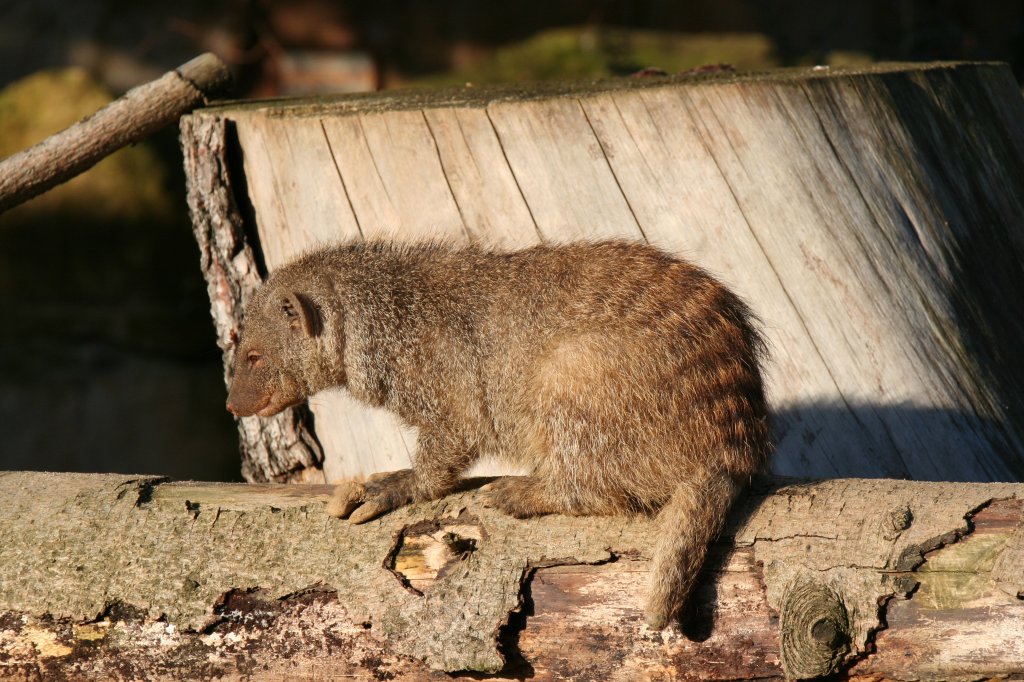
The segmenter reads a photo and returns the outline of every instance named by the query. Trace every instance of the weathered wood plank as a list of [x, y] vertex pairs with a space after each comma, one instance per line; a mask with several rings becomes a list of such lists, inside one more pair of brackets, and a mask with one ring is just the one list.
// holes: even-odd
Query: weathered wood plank
[[398, 237], [408, 239], [441, 238], [465, 241], [468, 235], [441, 166], [434, 141], [422, 112], [410, 111], [387, 114], [370, 114], [346, 118], [324, 118], [323, 124], [334, 151], [335, 160], [350, 192], [350, 198], [366, 237]]
[[[945, 420], [924, 433], [894, 424], [923, 438], [919, 445], [935, 452], [931, 466], [950, 478], [957, 464], [945, 465], [947, 442], [939, 442], [934, 434], [956, 430], [971, 433], [957, 453], [959, 467], [975, 466], [981, 475], [994, 479], [1021, 477], [1014, 458], [1005, 454], [1019, 451], [1024, 417], [1013, 391], [1004, 393], [1008, 385], [1021, 385], [1024, 365], [1007, 361], [1024, 332], [1023, 319], [1000, 303], [1001, 297], [1019, 285], [1019, 240], [1024, 202], [1013, 191], [1006, 193], [1006, 176], [1022, 177], [1024, 160], [1013, 140], [1021, 134], [1019, 127], [1002, 125], [991, 101], [991, 86], [1005, 79], [1003, 73], [960, 83], [945, 71], [912, 76], [913, 88], [884, 79], [854, 88], [825, 83], [803, 88], [819, 114], [830, 145], [840, 149], [848, 176], [870, 211], [868, 219], [850, 224], [850, 231], [870, 254], [889, 291], [904, 302], [889, 313], [894, 326], [902, 314], [905, 334], [915, 333], [921, 342], [904, 349], [914, 367], [912, 378], [927, 385], [929, 405], [943, 406]], [[896, 150], [900, 147], [913, 150], [917, 161], [909, 164]], [[1024, 111], [1020, 101], [1007, 100], [1002, 106], [1016, 105], [1019, 117]], [[1006, 240], [1018, 242], [1017, 249], [1007, 247]], [[869, 86], [873, 96], [863, 96]]]
[[[944, 328], [944, 288], [929, 288], [927, 276], [885, 255], [895, 251], [917, 252], [920, 243], [894, 244], [885, 227], [872, 219], [862, 197], [864, 190], [844, 166], [845, 159], [863, 153], [874, 159], [893, 143], [847, 148], [826, 136], [819, 121], [824, 107], [812, 104], [802, 88], [758, 87], [703, 89], [687, 93], [696, 111], [730, 112], [727, 124], [720, 115], [704, 117], [709, 145], [744, 214], [805, 325], [807, 336], [824, 360], [845, 401], [863, 407], [849, 429], [848, 450], [867, 446], [871, 468], [866, 471], [934, 479], [1015, 479], [1019, 463], [1003, 460], [999, 445], [991, 441], [976, 414], [987, 416], [981, 404], [973, 403], [937, 367], [954, 368], [963, 354], [949, 351], [956, 338], [938, 331]], [[853, 78], [840, 89], [852, 100], [880, 103], [880, 95], [870, 94], [875, 82]], [[864, 118], [885, 132], [910, 124], [889, 107]], [[922, 195], [930, 194], [923, 176], [912, 182], [912, 173], [892, 159], [891, 172]], [[889, 408], [902, 405], [932, 410], [929, 429], [912, 422], [914, 411]], [[940, 104], [916, 112], [919, 117], [939, 114]], [[900, 203], [889, 201], [888, 212], [898, 220]], [[840, 100], [835, 108], [843, 112], [854, 104]], [[828, 445], [833, 453], [842, 452], [834, 441]], [[916, 145], [906, 143], [902, 149], [918, 150]], [[969, 379], [969, 370], [963, 370], [961, 381]], [[1018, 219], [1005, 215], [1007, 223]]]
[[482, 109], [428, 109], [423, 112], [437, 146], [446, 179], [474, 242], [509, 248], [520, 248], [540, 242], [541, 238], [524, 197], [509, 166], [500, 142], [486, 111]]
[[575, 239], [626, 238], [642, 239], [630, 207], [624, 198], [599, 142], [580, 103], [572, 98], [547, 101], [519, 103], [496, 103], [489, 106], [487, 112], [494, 126], [506, 157], [541, 235], [548, 241], [567, 241]]
[[349, 202], [323, 126], [317, 118], [285, 122], [280, 119], [254, 117], [235, 127], [242, 153], [249, 199], [255, 210], [260, 244], [269, 272], [320, 244], [330, 244], [342, 239], [357, 239], [361, 237], [360, 228]]

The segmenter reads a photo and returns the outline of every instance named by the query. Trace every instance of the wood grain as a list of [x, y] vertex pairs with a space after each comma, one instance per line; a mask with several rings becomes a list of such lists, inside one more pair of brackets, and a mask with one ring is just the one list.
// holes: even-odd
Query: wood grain
[[541, 238], [520, 187], [507, 161], [503, 147], [485, 109], [428, 109], [423, 112], [436, 145], [445, 176], [472, 241], [502, 248], [521, 248], [540, 242]]
[[570, 98], [533, 102], [491, 104], [488, 113], [500, 140], [507, 159], [541, 235], [548, 241], [568, 241], [576, 239], [621, 238], [642, 239], [631, 208], [623, 195], [580, 102]]
[[342, 239], [357, 239], [361, 237], [360, 226], [349, 202], [323, 126], [317, 118], [285, 122], [280, 119], [260, 118], [236, 127], [242, 153], [249, 200], [255, 208], [259, 239], [269, 272], [318, 245], [332, 243]]

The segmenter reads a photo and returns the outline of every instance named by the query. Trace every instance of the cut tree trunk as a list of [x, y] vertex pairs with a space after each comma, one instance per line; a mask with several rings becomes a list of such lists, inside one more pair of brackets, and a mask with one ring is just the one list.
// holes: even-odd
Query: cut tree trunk
[[[441, 237], [513, 248], [545, 241], [615, 237], [648, 241], [710, 268], [748, 300], [763, 322], [774, 357], [766, 371], [776, 423], [776, 473], [806, 476], [885, 476], [934, 480], [1019, 480], [1024, 472], [1024, 364], [1019, 360], [1024, 321], [1016, 303], [1024, 292], [1024, 102], [1008, 67], [991, 64], [886, 65], [862, 70], [796, 70], [746, 76], [635, 79], [571, 86], [386, 93], [367, 96], [231, 104], [203, 110], [183, 119], [182, 132], [191, 207], [227, 368], [247, 298], [265, 275], [304, 249], [344, 239]], [[251, 481], [331, 481], [407, 466], [415, 435], [389, 414], [361, 406], [339, 391], [316, 396], [309, 407], [268, 420], [241, 419], [245, 478]]]
[[331, 486], [167, 483], [152, 477], [2, 472], [0, 519], [0, 678], [29, 680], [188, 679], [306, 680], [355, 679], [711, 680], [808, 677], [836, 672], [871, 680], [971, 679], [1024, 674], [1024, 484], [951, 484], [884, 480], [764, 481], [757, 483], [732, 513], [728, 529], [711, 553], [683, 629], [652, 633], [643, 623], [641, 607], [656, 527], [646, 519], [546, 517], [521, 522], [486, 507], [473, 488], [438, 501], [403, 509], [360, 527], [325, 515]]

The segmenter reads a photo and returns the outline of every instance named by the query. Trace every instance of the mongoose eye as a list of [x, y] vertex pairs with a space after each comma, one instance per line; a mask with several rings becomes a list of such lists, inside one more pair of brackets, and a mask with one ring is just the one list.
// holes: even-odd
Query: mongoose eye
[[263, 358], [261, 354], [255, 351], [250, 351], [247, 356], [247, 362], [250, 369], [254, 369], [262, 365], [263, 361]]

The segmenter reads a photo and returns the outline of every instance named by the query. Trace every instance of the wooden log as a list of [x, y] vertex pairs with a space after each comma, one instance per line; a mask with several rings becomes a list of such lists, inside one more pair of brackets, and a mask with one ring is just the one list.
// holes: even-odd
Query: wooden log
[[[886, 476], [936, 480], [1018, 480], [1024, 472], [1024, 365], [1018, 359], [1024, 319], [1011, 303], [1024, 294], [1024, 102], [1008, 67], [994, 64], [881, 65], [859, 70], [802, 69], [749, 75], [629, 80], [511, 90], [470, 89], [231, 104], [202, 110], [184, 119], [182, 130], [193, 217], [204, 248], [204, 264], [227, 362], [247, 296], [260, 276], [303, 250], [338, 239], [435, 237], [512, 247], [566, 239], [616, 237], [645, 240], [705, 265], [745, 297], [762, 319], [774, 353], [767, 375], [776, 422], [776, 473], [806, 476]], [[309, 401], [315, 424], [301, 411], [266, 423], [251, 417], [240, 422], [248, 480], [338, 479], [406, 466], [415, 435], [390, 415], [360, 406], [339, 391]]]
[[640, 610], [655, 527], [647, 519], [547, 517], [521, 522], [483, 506], [474, 489], [387, 515], [364, 526], [353, 526], [324, 514], [331, 486], [170, 483], [154, 477], [3, 472], [0, 485], [0, 679], [295, 679], [493, 679], [578, 680], [779, 679], [840, 672], [858, 679], [910, 680], [1024, 675], [1024, 523], [1024, 484], [952, 484], [885, 480], [761, 481], [742, 499], [708, 562], [684, 628], [650, 632]]
[[78, 175], [121, 147], [137, 142], [178, 120], [182, 115], [225, 93], [231, 80], [230, 72], [225, 64], [212, 53], [204, 53], [156, 80], [136, 87], [87, 118], [23, 151], [0, 162], [0, 213]]

